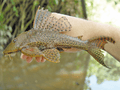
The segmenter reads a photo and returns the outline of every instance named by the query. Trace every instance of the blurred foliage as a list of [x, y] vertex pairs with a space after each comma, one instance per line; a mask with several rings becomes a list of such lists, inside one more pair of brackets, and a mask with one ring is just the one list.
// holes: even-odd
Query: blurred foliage
[[120, 14], [119, 11], [120, 13], [120, 0], [99, 0], [101, 1], [97, 0], [86, 0], [86, 7], [87, 11], [88, 19], [91, 20], [99, 22], [101, 22], [113, 25], [114, 26], [118, 26], [119, 28], [119, 24], [120, 18], [119, 19]]
[[[107, 66], [108, 66], [112, 69], [108, 69], [99, 64], [100, 63], [95, 62], [95, 60], [91, 59], [90, 63], [89, 64], [88, 77], [92, 76], [90, 75], [95, 75], [96, 76], [98, 80], [97, 81], [98, 84], [101, 84], [103, 81], [108, 80], [109, 81], [110, 80], [114, 80], [115, 81], [119, 79], [120, 77], [120, 72], [119, 74], [120, 68], [119, 70], [120, 64], [117, 60], [115, 60], [110, 54], [106, 54], [105, 59], [104, 59]], [[94, 68], [95, 67], [97, 68]]]
[[[86, 0], [86, 6], [88, 18], [89, 19], [94, 21], [107, 23], [112, 25], [116, 25], [118, 24], [119, 26], [119, 23], [117, 23], [117, 19], [119, 22], [119, 18], [116, 17], [120, 15], [116, 15], [120, 12], [120, 0], [103, 0], [99, 1], [95, 0]], [[106, 80], [108, 80], [106, 81], [112, 80], [114, 81], [119, 80], [120, 76], [120, 71], [119, 66], [120, 68], [120, 62], [119, 62], [109, 54], [107, 52], [103, 52], [105, 53], [105, 59], [104, 59], [107, 66], [108, 66], [112, 69], [108, 69], [104, 67], [97, 62], [91, 57], [91, 59], [89, 63], [89, 67], [87, 72], [86, 83], [85, 87], [83, 88], [87, 88], [85, 90], [89, 88], [91, 87], [88, 87], [90, 83], [89, 78], [90, 76], [95, 75], [97, 78], [97, 83], [100, 84]], [[109, 14], [112, 12], [115, 16], [111, 17], [113, 15]]]
[[105, 81], [111, 81], [111, 80], [115, 81], [119, 80], [120, 76], [120, 72], [119, 74], [120, 70], [120, 62], [119, 62], [109, 54], [107, 53], [106, 52], [105, 59], [104, 60], [106, 65], [112, 69], [108, 69], [101, 65], [97, 62], [95, 61], [97, 60], [93, 60], [95, 59], [91, 57], [88, 68], [87, 73], [86, 79], [85, 83], [84, 90], [88, 90], [92, 87], [90, 87], [90, 82], [89, 77], [92, 77], [90, 76], [95, 75], [97, 79], [97, 84], [100, 84]]
[[7, 42], [9, 39], [9, 37], [10, 39], [12, 35], [11, 34], [12, 30], [11, 26], [8, 26], [3, 23], [4, 17], [3, 13], [1, 11], [1, 7], [3, 6], [0, 6], [0, 55], [2, 54], [1, 50], [2, 51], [5, 44], [7, 44]]
[[32, 28], [33, 26], [33, 22], [36, 12], [37, 9], [40, 4], [41, 8], [44, 7], [44, 8], [50, 10], [48, 11], [55, 12], [70, 15], [72, 16], [83, 17], [82, 9], [81, 5], [81, 1], [79, 0], [1, 0], [0, 3], [0, 33], [1, 31], [0, 40], [1, 38], [0, 45], [0, 49], [3, 50], [6, 46], [11, 40], [11, 39], [15, 37], [22, 32], [26, 31]]

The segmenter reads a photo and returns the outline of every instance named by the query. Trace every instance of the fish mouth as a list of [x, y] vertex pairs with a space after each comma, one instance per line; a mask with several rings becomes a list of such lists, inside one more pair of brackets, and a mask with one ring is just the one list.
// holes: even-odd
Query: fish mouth
[[19, 51], [8, 52], [4, 52], [3, 50], [3, 54], [6, 55], [12, 54], [11, 55], [16, 53], [17, 52]]
[[8, 55], [12, 56], [15, 56], [17, 54], [14, 52], [10, 52], [12, 53], [8, 53], [6, 54], [5, 52], [4, 56], [10, 56]]
[[12, 53], [14, 52], [6, 52], [8, 53], [3, 52], [4, 55], [7, 55]]

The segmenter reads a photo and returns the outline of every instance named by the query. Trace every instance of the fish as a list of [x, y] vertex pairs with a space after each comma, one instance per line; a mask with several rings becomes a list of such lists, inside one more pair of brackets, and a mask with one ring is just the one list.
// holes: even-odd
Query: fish
[[[38, 9], [36, 13], [33, 25], [33, 28], [28, 31], [24, 32], [20, 34], [15, 38], [10, 43], [3, 52], [4, 54], [5, 55], [17, 52], [19, 51], [24, 54], [31, 57], [40, 57], [42, 56], [47, 60], [51, 62], [58, 63], [60, 62], [60, 53], [64, 51], [63, 48], [70, 49], [70, 48], [74, 48], [84, 50], [88, 52], [94, 59], [107, 68], [109, 68], [104, 62], [104, 56], [102, 53], [101, 49], [104, 50], [104, 45], [108, 42], [115, 44], [115, 40], [111, 37], [104, 36], [96, 37], [86, 40], [83, 41], [82, 39], [82, 35], [77, 37], [73, 37], [60, 33], [63, 32], [67, 32], [71, 31], [72, 26], [66, 17], [64, 16], [58, 19], [55, 17], [50, 15], [52, 13], [47, 10], [39, 9], [41, 7], [38, 7]], [[32, 47], [33, 51], [28, 50]]]

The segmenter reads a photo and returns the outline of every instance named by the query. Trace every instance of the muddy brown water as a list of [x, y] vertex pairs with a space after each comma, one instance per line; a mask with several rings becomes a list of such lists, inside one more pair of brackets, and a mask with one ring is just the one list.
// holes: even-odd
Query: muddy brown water
[[[34, 60], [30, 63], [28, 63], [24, 60], [20, 59], [20, 53], [17, 53], [16, 55], [12, 57], [12, 60], [9, 59], [9, 57], [2, 56], [0, 62], [0, 90], [4, 89], [7, 90], [29, 90], [27, 89], [32, 90], [83, 90], [84, 86], [85, 79], [89, 61], [89, 55], [87, 54], [83, 54], [82, 52], [82, 57], [77, 58], [77, 53], [62, 53], [61, 56], [60, 63], [54, 63], [47, 61], [44, 63], [38, 63]], [[84, 58], [85, 57], [87, 58]]]
[[[120, 63], [116, 60], [110, 55], [106, 55], [105, 57], [105, 61], [108, 66], [112, 67], [112, 69], [111, 70], [107, 69], [101, 65], [93, 59], [91, 59], [89, 54], [87, 52], [83, 51], [82, 51], [78, 53], [61, 53], [61, 56], [60, 63], [54, 63], [47, 61], [43, 63], [38, 63], [34, 60], [30, 63], [28, 63], [24, 60], [20, 59], [20, 54], [22, 53], [18, 52], [15, 56], [12, 56], [12, 60], [8, 57], [2, 56], [1, 54], [0, 61], [0, 90], [91, 90], [91, 88], [94, 90], [95, 86], [98, 90], [102, 90], [101, 89], [96, 87], [100, 86], [102, 89], [103, 90], [107, 90], [104, 88], [108, 88], [109, 89], [111, 87], [116, 90], [119, 90], [120, 76]], [[91, 78], [92, 81], [91, 82], [89, 78], [87, 82], [85, 79], [91, 75], [95, 75], [97, 79], [97, 81], [94, 80], [94, 78]], [[106, 87], [102, 87], [103, 83], [104, 83]], [[112, 86], [109, 84], [112, 80]], [[107, 82], [107, 83], [104, 82], [108, 81]]]

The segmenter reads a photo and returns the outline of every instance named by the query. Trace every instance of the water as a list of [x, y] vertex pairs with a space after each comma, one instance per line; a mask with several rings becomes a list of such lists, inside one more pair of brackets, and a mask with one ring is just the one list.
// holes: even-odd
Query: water
[[[80, 53], [61, 53], [61, 62], [59, 63], [58, 64], [47, 61], [44, 63], [37, 63], [34, 59], [32, 63], [28, 63], [20, 58], [20, 53], [17, 53], [13, 58], [13, 60], [10, 60], [9, 57], [1, 57], [0, 64], [0, 90], [5, 89], [10, 89], [8, 90], [15, 89], [24, 90], [28, 89], [33, 90], [108, 90], [106, 89], [111, 90], [116, 89], [114, 90], [119, 90], [115, 88], [120, 88], [119, 87], [119, 78], [119, 68], [111, 70], [105, 68], [98, 63], [85, 52], [81, 51]], [[112, 86], [112, 89], [110, 89], [108, 88], [110, 88], [109, 84], [102, 84], [105, 83], [111, 83], [111, 80], [115, 80], [117, 81], [113, 81], [111, 85], [116, 85], [114, 86], [116, 87]], [[110, 66], [115, 65], [111, 63], [111, 64], [107, 61], [106, 61]], [[114, 64], [119, 66], [120, 65], [119, 62], [115, 62], [118, 64]], [[105, 57], [109, 59], [109, 55]], [[111, 58], [110, 62], [114, 59], [110, 57]], [[97, 83], [96, 81], [97, 79]]]
[[118, 81], [114, 81], [110, 80], [110, 81], [107, 80], [101, 83], [102, 84], [97, 84], [97, 79], [95, 75], [93, 75], [89, 78], [90, 80], [89, 88], [90, 86], [92, 90], [120, 90], [120, 84], [119, 86], [120, 82], [120, 78]]

